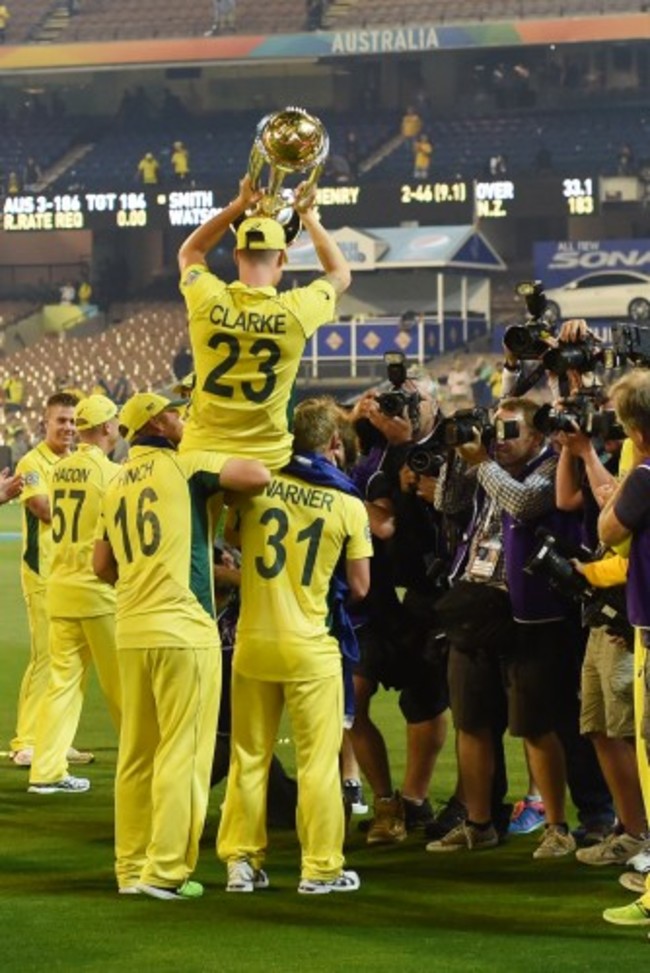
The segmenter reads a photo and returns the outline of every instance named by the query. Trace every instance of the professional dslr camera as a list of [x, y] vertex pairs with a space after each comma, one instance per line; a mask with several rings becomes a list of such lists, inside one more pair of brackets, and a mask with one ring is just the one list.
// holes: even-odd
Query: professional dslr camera
[[517, 438], [519, 434], [519, 424], [517, 420], [491, 420], [489, 410], [480, 407], [469, 409], [462, 409], [455, 412], [452, 416], [442, 419], [427, 442], [413, 447], [409, 452], [406, 461], [411, 470], [422, 475], [437, 475], [446, 459], [448, 451], [473, 441], [478, 430], [482, 442], [487, 448], [491, 443]]
[[583, 391], [563, 400], [562, 409], [557, 409], [549, 404], [542, 405], [534, 415], [533, 421], [534, 427], [545, 435], [557, 432], [575, 433], [577, 430], [589, 437], [596, 436], [603, 440], [624, 440], [626, 435], [613, 409], [603, 409], [597, 393]]
[[387, 369], [387, 376], [392, 386], [390, 390], [377, 395], [376, 399], [381, 412], [388, 417], [407, 416], [413, 424], [418, 424], [420, 396], [417, 392], [405, 392], [403, 386], [408, 377], [405, 354], [397, 351], [384, 353], [384, 359]]
[[552, 535], [539, 527], [535, 534], [540, 538], [540, 544], [523, 568], [526, 573], [543, 577], [551, 588], [567, 600], [582, 606], [584, 625], [591, 627], [604, 626], [614, 634], [629, 639], [631, 629], [627, 616], [624, 584], [607, 588], [596, 588], [572, 565], [570, 558], [575, 556], [579, 561], [594, 560], [593, 553], [581, 547], [570, 552]]
[[623, 362], [628, 360], [637, 365], [643, 367], [650, 367], [650, 327], [645, 327], [635, 324], [617, 324], [612, 327], [612, 343], [614, 352]]
[[514, 325], [506, 329], [504, 336], [504, 345], [518, 361], [538, 361], [542, 363], [545, 370], [562, 377], [571, 369], [580, 373], [592, 372], [600, 363], [607, 368], [615, 367], [617, 363], [610, 349], [603, 349], [595, 338], [589, 335], [577, 342], [559, 342], [556, 347], [549, 347], [548, 339], [555, 337], [555, 326], [547, 319], [548, 307], [542, 281], [523, 281], [516, 286], [516, 293], [525, 298], [529, 319], [522, 325]]
[[554, 326], [548, 319], [548, 306], [542, 281], [522, 281], [516, 285], [515, 292], [525, 300], [527, 311], [527, 318], [524, 324], [513, 325], [507, 328], [504, 334], [504, 346], [519, 360], [539, 360], [549, 348], [548, 339], [554, 336], [555, 331]]

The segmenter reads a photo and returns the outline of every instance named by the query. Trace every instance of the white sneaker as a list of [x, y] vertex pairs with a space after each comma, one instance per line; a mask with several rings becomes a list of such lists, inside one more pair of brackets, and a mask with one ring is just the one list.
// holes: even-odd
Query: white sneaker
[[23, 767], [30, 767], [32, 762], [34, 749], [33, 747], [27, 747], [16, 751], [10, 752], [10, 758], [15, 765]]
[[627, 864], [631, 866], [636, 871], [643, 874], [650, 872], [650, 847], [646, 847], [645, 849], [638, 852], [627, 860]]
[[360, 879], [357, 873], [351, 870], [344, 870], [337, 878], [329, 880], [303, 879], [299, 882], [298, 891], [301, 894], [326, 894], [332, 892], [346, 892], [355, 891], [360, 888]]
[[228, 877], [226, 892], [233, 892], [248, 893], [258, 890], [263, 890], [269, 888], [269, 880], [267, 874], [261, 869], [254, 869], [252, 865], [246, 860], [239, 860], [227, 863]]
[[37, 783], [31, 784], [28, 788], [28, 793], [45, 794], [52, 794], [60, 792], [67, 793], [80, 793], [87, 792], [90, 788], [90, 781], [85, 778], [79, 778], [69, 775], [57, 782], [45, 783]]

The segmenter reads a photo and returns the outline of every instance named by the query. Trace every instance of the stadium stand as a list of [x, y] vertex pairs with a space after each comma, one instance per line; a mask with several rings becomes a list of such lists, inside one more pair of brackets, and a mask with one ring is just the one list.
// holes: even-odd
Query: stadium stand
[[[334, 0], [325, 8], [322, 25], [325, 29], [423, 23], [450, 23], [506, 19], [588, 15], [641, 10], [644, 6], [641, 0], [457, 0], [453, 5], [446, 0], [359, 0], [355, 4]], [[212, 0], [196, 0], [189, 9], [174, 0], [84, 0], [76, 14], [64, 23], [55, 38], [57, 42], [199, 36], [209, 31], [214, 19]], [[239, 34], [294, 33], [307, 29], [306, 0], [277, 0], [272, 4], [261, 4], [256, 0], [237, 0], [232, 24], [226, 31]], [[48, 0], [31, 0], [30, 5], [19, 6], [22, 24], [20, 39], [26, 41], [51, 4]], [[18, 36], [12, 26], [12, 40]]]
[[71, 387], [89, 393], [95, 384], [98, 368], [110, 389], [124, 376], [131, 391], [138, 391], [164, 386], [174, 381], [171, 364], [175, 349], [185, 330], [185, 314], [181, 304], [149, 303], [122, 308], [124, 320], [99, 334], [79, 338], [68, 336], [62, 339], [51, 334], [0, 361], [0, 386], [14, 369], [19, 370], [25, 381], [25, 393], [23, 417], [34, 429], [46, 399], [57, 387]]
[[10, 18], [7, 30], [7, 44], [23, 44], [31, 41], [35, 32], [50, 11], [59, 5], [51, 0], [35, 0], [12, 2], [8, 1], [6, 5], [10, 13]]

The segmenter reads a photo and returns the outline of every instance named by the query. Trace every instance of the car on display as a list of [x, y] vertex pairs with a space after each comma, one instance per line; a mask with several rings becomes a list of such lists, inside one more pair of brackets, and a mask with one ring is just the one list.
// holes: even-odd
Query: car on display
[[547, 306], [547, 315], [552, 321], [563, 320], [575, 317], [586, 318], [630, 318], [636, 321], [647, 321], [650, 317], [650, 277], [637, 272], [619, 271], [608, 271], [591, 273], [575, 279], [562, 286], [546, 290]]

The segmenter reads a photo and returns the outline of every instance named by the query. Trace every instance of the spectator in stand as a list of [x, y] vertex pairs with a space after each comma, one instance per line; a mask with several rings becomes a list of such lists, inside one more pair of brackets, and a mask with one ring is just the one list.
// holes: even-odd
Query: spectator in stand
[[33, 191], [42, 176], [41, 168], [33, 157], [29, 156], [25, 164], [23, 172], [23, 186], [26, 191]]
[[8, 9], [5, 4], [0, 4], [0, 43], [6, 43], [6, 28], [11, 16]]
[[112, 398], [115, 403], [122, 406], [126, 401], [130, 394], [130, 383], [124, 372], [121, 372], [115, 384], [112, 395]]
[[345, 145], [345, 158], [349, 167], [351, 180], [356, 181], [359, 174], [358, 170], [359, 164], [359, 146], [357, 134], [354, 130], [349, 130], [346, 136]]
[[59, 290], [60, 294], [60, 304], [70, 305], [74, 303], [76, 295], [76, 290], [73, 284], [69, 281], [60, 286]]
[[627, 175], [633, 175], [635, 172], [635, 161], [633, 151], [629, 143], [624, 143], [619, 147], [617, 162], [617, 174], [622, 176]]
[[160, 164], [151, 152], [147, 152], [138, 163], [137, 170], [137, 176], [144, 185], [157, 185], [159, 180]]
[[19, 194], [21, 190], [21, 186], [18, 174], [14, 171], [8, 172], [6, 190], [7, 195], [15, 195]]
[[472, 399], [471, 387], [472, 383], [472, 376], [468, 368], [464, 366], [461, 358], [458, 357], [454, 360], [452, 369], [448, 373], [447, 380], [448, 392], [451, 404], [455, 407], [468, 406]]
[[82, 309], [87, 308], [90, 303], [90, 300], [92, 296], [92, 287], [90, 283], [87, 279], [83, 279], [80, 284], [77, 291], [77, 298], [79, 305]]
[[306, 0], [306, 30], [319, 30], [322, 26], [322, 19], [325, 7], [325, 0]]
[[414, 168], [413, 175], [415, 180], [428, 180], [429, 172], [433, 154], [433, 146], [426, 133], [422, 133], [414, 144]]
[[4, 395], [4, 411], [7, 416], [20, 412], [22, 406], [24, 395], [24, 383], [19, 369], [14, 369], [10, 377], [4, 382], [2, 387]]
[[185, 182], [188, 178], [190, 173], [189, 154], [188, 150], [182, 141], [176, 141], [173, 145], [173, 149], [170, 160], [175, 179], [179, 182]]
[[236, 0], [213, 0], [213, 22], [210, 29], [205, 32], [205, 36], [216, 36], [229, 30], [234, 32], [235, 26], [235, 16]]
[[501, 178], [507, 174], [507, 161], [506, 156], [500, 153], [496, 153], [490, 157], [488, 165], [489, 175], [495, 178]]
[[33, 443], [28, 429], [21, 423], [11, 427], [7, 427], [7, 445], [10, 446], [12, 463], [14, 468], [26, 453], [27, 454], [32, 447]]
[[412, 106], [408, 106], [404, 115], [401, 121], [401, 134], [404, 139], [414, 141], [420, 133], [422, 129], [422, 119]]

